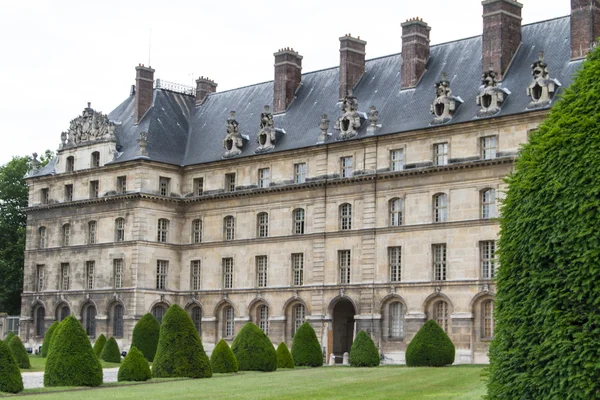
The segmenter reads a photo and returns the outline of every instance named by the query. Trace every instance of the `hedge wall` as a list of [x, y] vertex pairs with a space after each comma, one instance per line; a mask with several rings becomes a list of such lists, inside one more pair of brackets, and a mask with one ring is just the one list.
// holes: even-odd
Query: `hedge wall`
[[455, 357], [455, 347], [445, 331], [433, 320], [428, 320], [416, 334], [408, 345], [405, 356], [407, 365], [412, 367], [417, 366], [440, 367], [453, 364]]
[[107, 362], [116, 363], [121, 363], [121, 353], [117, 343], [114, 337], [110, 337], [104, 346], [101, 354], [100, 359]]
[[160, 329], [160, 325], [158, 321], [151, 313], [147, 313], [137, 322], [134, 328], [132, 338], [132, 346], [135, 346], [138, 350], [142, 352], [144, 356], [148, 361], [152, 362], [155, 356], [158, 344]]
[[296, 366], [302, 366], [319, 367], [323, 365], [323, 356], [321, 348], [315, 332], [311, 325], [307, 322], [304, 322], [295, 333], [293, 340], [291, 353]]
[[276, 351], [277, 357], [277, 368], [294, 368], [294, 362], [291, 354], [287, 346], [284, 342], [281, 342], [278, 347]]
[[95, 343], [94, 342], [93, 350], [95, 354], [99, 359], [100, 357], [103, 349], [107, 341], [105, 336], [102, 333], [97, 339]]
[[213, 351], [210, 358], [211, 365], [213, 373], [233, 373], [238, 372], [238, 365], [237, 360], [234, 354], [228, 344], [222, 339], [221, 339], [216, 346]]
[[58, 321], [54, 321], [50, 327], [46, 332], [44, 338], [41, 351], [41, 357], [47, 357], [48, 353], [51, 343], [51, 339], [55, 331], [59, 324], [59, 322]]
[[19, 336], [14, 336], [8, 344], [8, 346], [20, 369], [30, 369], [31, 367], [29, 356]]
[[131, 346], [119, 369], [117, 378], [119, 382], [126, 381], [145, 381], [151, 379], [152, 374], [147, 360], [142, 353], [135, 346]]
[[257, 371], [269, 372], [277, 370], [277, 355], [274, 346], [266, 334], [257, 326], [251, 322], [247, 322], [242, 328], [234, 340], [232, 346], [232, 350], [237, 360], [240, 371]]
[[380, 355], [378, 350], [370, 336], [365, 332], [361, 330], [357, 334], [351, 347], [349, 358], [350, 365], [354, 367], [374, 367], [380, 365]]
[[11, 393], [18, 393], [23, 391], [23, 386], [22, 377], [18, 366], [11, 352], [6, 344], [0, 339], [0, 392]]

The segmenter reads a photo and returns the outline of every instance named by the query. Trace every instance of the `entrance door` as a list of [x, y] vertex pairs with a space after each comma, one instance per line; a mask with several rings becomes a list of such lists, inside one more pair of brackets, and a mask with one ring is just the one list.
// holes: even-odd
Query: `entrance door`
[[353, 305], [348, 299], [341, 299], [334, 305], [333, 316], [333, 352], [336, 357], [336, 362], [342, 362], [342, 357], [345, 352], [350, 352], [354, 336], [354, 322], [355, 310]]

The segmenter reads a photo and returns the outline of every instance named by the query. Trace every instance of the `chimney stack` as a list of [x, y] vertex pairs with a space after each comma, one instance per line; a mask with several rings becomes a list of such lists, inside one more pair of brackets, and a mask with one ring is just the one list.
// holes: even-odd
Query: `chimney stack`
[[349, 34], [339, 38], [340, 44], [340, 68], [339, 72], [340, 78], [339, 93], [340, 99], [345, 98], [353, 89], [365, 72], [365, 55], [366, 41], [360, 40], [360, 35], [358, 38], [354, 38]]
[[274, 94], [273, 103], [274, 113], [280, 113], [285, 112], [287, 108], [295, 97], [295, 93], [301, 82], [302, 57], [295, 51], [291, 48], [284, 48], [273, 54], [275, 58], [274, 71]]
[[585, 57], [589, 51], [593, 48], [593, 44], [600, 35], [600, 0], [571, 0], [570, 32], [571, 54], [571, 59], [576, 59]]
[[202, 76], [196, 81], [197, 86], [196, 89], [196, 99], [195, 104], [198, 105], [202, 105], [209, 93], [216, 93], [217, 83], [207, 77], [206, 78]]
[[409, 20], [401, 24], [402, 30], [402, 56], [401, 79], [401, 89], [415, 88], [425, 71], [430, 54], [430, 43], [429, 36], [431, 28], [421, 19], [417, 17]]
[[482, 50], [482, 67], [484, 72], [492, 70], [498, 74], [499, 80], [502, 80], [509, 66], [521, 43], [521, 12], [523, 5], [515, 0], [482, 0], [483, 10], [483, 27]]
[[139, 64], [136, 68], [136, 81], [135, 100], [134, 123], [138, 124], [146, 112], [149, 110], [153, 103], [153, 92], [154, 74], [155, 70], [150, 67], [146, 67], [142, 64]]

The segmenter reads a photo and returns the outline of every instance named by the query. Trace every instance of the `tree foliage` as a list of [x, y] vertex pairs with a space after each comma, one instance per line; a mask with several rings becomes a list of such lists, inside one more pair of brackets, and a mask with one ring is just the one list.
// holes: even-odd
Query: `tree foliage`
[[232, 350], [238, 362], [238, 367], [240, 371], [257, 371], [270, 372], [277, 370], [277, 357], [275, 349], [272, 343], [266, 334], [257, 326], [251, 322], [247, 322], [242, 328], [232, 343]]
[[291, 353], [296, 366], [302, 366], [319, 367], [323, 365], [323, 357], [322, 350], [315, 332], [311, 325], [307, 322], [304, 322], [295, 333], [293, 340]]
[[20, 369], [30, 369], [31, 367], [29, 356], [19, 336], [13, 336], [8, 343], [8, 346]]
[[228, 344], [222, 339], [221, 339], [216, 346], [212, 352], [210, 360], [213, 373], [233, 373], [238, 372], [238, 364], [235, 356]]
[[151, 379], [152, 374], [147, 360], [141, 352], [134, 346], [132, 346], [120, 366], [117, 377], [119, 382], [124, 381], [145, 381]]
[[412, 367], [417, 366], [440, 367], [453, 364], [455, 357], [455, 347], [445, 331], [433, 320], [428, 320], [416, 334], [407, 347], [406, 354], [406, 361], [407, 365]]
[[600, 398], [600, 180], [600, 51], [597, 47], [590, 54], [546, 119], [521, 150], [512, 175], [507, 178], [508, 189], [502, 212], [495, 316], [496, 320], [495, 335], [490, 351], [490, 374], [487, 391], [490, 399], [522, 398], [567, 399], [583, 399]]
[[13, 332], [9, 332], [6, 336], [4, 340], [4, 342], [8, 345], [11, 339], [15, 337], [16, 336]]
[[160, 329], [160, 325], [158, 321], [151, 313], [146, 313], [135, 325], [132, 336], [132, 346], [134, 346], [143, 353], [146, 359], [151, 362], [154, 360], [158, 344]]
[[284, 342], [281, 342], [278, 347], [276, 351], [277, 355], [277, 368], [294, 368], [294, 362], [291, 354], [287, 346]]
[[107, 341], [106, 337], [102, 334], [96, 339], [96, 341], [93, 347], [94, 354], [99, 358], [100, 358], [105, 345]]
[[121, 356], [119, 347], [114, 337], [110, 337], [104, 346], [101, 354], [99, 358], [107, 362], [116, 363], [121, 363]]
[[0, 340], [0, 392], [11, 393], [18, 393], [23, 391], [23, 386], [22, 377], [18, 366], [11, 352], [5, 342]]
[[59, 324], [59, 322], [58, 321], [54, 321], [52, 325], [50, 327], [46, 332], [44, 338], [41, 350], [41, 356], [45, 358], [47, 356], [51, 343], [51, 339], [55, 331]]
[[349, 358], [350, 365], [354, 367], [374, 367], [380, 365], [380, 357], [379, 352], [372, 339], [367, 333], [361, 330], [357, 334], [350, 351]]

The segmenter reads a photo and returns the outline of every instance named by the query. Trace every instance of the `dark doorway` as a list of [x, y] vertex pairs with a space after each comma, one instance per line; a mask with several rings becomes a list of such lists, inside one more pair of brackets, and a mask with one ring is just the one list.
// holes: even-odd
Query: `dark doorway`
[[336, 357], [336, 362], [342, 363], [342, 357], [345, 352], [350, 352], [354, 336], [354, 322], [355, 310], [353, 304], [347, 299], [340, 299], [335, 305], [333, 311], [333, 353]]

